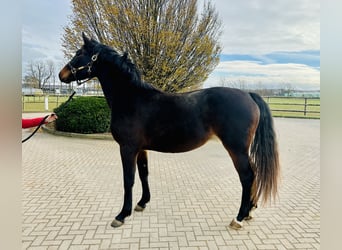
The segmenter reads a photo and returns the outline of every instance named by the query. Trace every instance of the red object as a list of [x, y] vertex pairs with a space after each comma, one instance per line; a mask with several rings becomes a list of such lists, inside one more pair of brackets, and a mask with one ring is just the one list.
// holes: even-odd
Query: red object
[[39, 125], [44, 118], [45, 117], [39, 117], [37, 118], [22, 118], [22, 127], [23, 129], [26, 128], [34, 127]]

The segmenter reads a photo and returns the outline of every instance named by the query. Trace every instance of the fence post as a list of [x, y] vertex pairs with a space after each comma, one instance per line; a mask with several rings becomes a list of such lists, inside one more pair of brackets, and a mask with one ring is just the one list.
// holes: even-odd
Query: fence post
[[47, 112], [49, 108], [48, 103], [48, 95], [45, 95], [44, 99], [45, 105], [45, 109]]
[[304, 101], [305, 99], [304, 110], [304, 116], [306, 116], [307, 112], [307, 99], [306, 97], [305, 97]]

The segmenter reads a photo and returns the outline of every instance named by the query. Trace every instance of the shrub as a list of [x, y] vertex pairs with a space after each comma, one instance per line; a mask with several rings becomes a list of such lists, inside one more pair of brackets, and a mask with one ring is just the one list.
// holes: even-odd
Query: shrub
[[104, 97], [75, 97], [66, 105], [63, 104], [53, 110], [58, 115], [58, 119], [56, 121], [56, 130], [67, 132], [81, 133], [85, 134], [96, 133], [103, 133], [109, 131], [110, 123], [110, 110]]

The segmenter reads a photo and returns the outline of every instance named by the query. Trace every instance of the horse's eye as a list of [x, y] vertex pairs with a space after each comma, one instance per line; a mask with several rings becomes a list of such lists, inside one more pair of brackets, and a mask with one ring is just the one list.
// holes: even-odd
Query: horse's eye
[[79, 50], [76, 52], [76, 56], [80, 56], [81, 54], [81, 50]]

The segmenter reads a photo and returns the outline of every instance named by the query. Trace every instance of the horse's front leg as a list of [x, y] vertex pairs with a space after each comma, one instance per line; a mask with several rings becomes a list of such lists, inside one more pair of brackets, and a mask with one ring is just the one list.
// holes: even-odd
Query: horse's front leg
[[131, 215], [132, 211], [132, 190], [134, 183], [136, 164], [137, 151], [134, 150], [130, 147], [121, 146], [120, 148], [120, 152], [122, 161], [123, 170], [124, 186], [124, 202], [123, 207], [121, 211], [115, 218], [111, 224], [112, 227], [118, 227], [122, 225], [123, 224], [126, 217]]
[[140, 179], [142, 184], [142, 196], [135, 208], [135, 211], [142, 211], [145, 209], [146, 205], [150, 200], [150, 193], [148, 181], [148, 165], [147, 152], [143, 150], [139, 152], [137, 159], [138, 170]]

